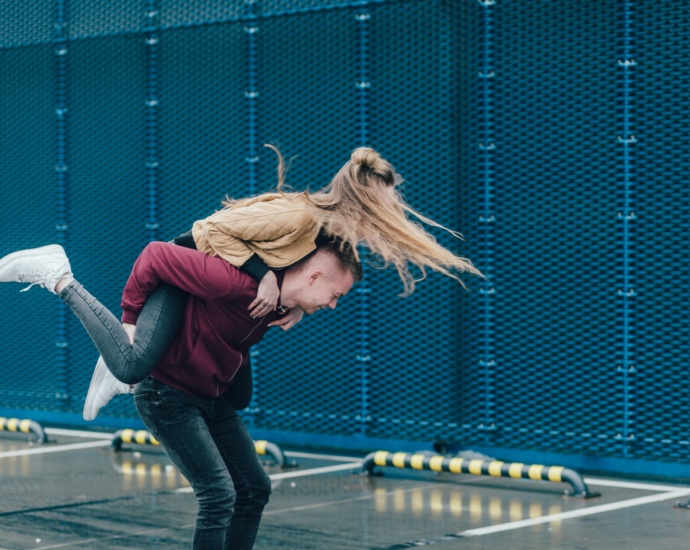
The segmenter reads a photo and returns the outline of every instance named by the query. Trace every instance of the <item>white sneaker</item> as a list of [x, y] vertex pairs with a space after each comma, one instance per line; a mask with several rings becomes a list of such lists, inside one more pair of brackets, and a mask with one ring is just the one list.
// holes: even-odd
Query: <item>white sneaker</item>
[[88, 421], [93, 420], [96, 418], [101, 408], [107, 404], [115, 395], [131, 393], [131, 386], [117, 380], [107, 367], [102, 357], [99, 356], [91, 381], [87, 394], [83, 410], [83, 418]]
[[0, 282], [11, 282], [30, 283], [30, 286], [21, 291], [25, 291], [37, 284], [55, 294], [55, 286], [62, 277], [72, 274], [69, 261], [62, 246], [58, 245], [49, 245], [40, 248], [21, 250], [7, 255], [0, 259]]

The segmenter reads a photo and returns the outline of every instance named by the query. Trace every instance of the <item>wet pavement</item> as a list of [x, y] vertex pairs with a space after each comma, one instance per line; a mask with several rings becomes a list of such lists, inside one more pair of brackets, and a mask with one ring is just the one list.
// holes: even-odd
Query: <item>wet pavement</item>
[[[600, 498], [585, 500], [563, 497], [564, 484], [384, 468], [384, 477], [367, 477], [352, 473], [357, 458], [326, 456], [312, 452], [294, 453], [300, 467], [292, 471], [269, 467], [274, 489], [256, 543], [256, 548], [305, 549], [395, 549], [431, 546], [435, 548], [584, 549], [677, 549], [690, 547], [690, 511], [674, 508], [675, 501], [687, 501], [690, 488], [661, 486], [616, 480], [591, 488], [603, 492]], [[0, 549], [16, 550], [57, 548], [158, 549], [189, 548], [197, 504], [188, 484], [158, 447], [127, 445], [128, 451], [113, 454], [105, 437], [60, 434], [52, 445], [30, 447], [22, 437], [0, 435]]]

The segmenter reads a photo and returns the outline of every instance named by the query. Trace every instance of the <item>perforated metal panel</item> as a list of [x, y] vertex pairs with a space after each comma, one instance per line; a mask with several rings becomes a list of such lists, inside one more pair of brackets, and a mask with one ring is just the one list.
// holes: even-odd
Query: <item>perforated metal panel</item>
[[687, 461], [690, 454], [689, 423], [690, 387], [687, 376], [690, 353], [690, 325], [687, 314], [690, 294], [690, 240], [688, 236], [690, 225], [690, 188], [687, 171], [690, 148], [685, 131], [690, 123], [690, 70], [678, 61], [690, 55], [690, 4], [662, 5], [643, 3], [631, 9], [636, 39], [631, 44], [631, 57], [638, 63], [634, 68], [634, 105], [633, 134], [638, 140], [632, 145], [635, 186], [633, 197], [635, 261], [633, 265], [635, 296], [632, 372], [631, 409], [635, 423], [629, 453], [638, 457], [656, 457]]
[[[117, 314], [121, 289], [138, 252], [151, 239], [167, 240], [219, 207], [224, 195], [239, 197], [266, 191], [275, 184], [275, 157], [262, 143], [274, 142], [293, 163], [286, 182], [297, 190], [324, 186], [357, 145], [375, 146], [405, 176], [404, 195], [415, 208], [465, 235], [465, 243], [434, 229], [438, 241], [473, 260], [489, 278], [466, 280], [469, 292], [452, 280], [431, 272], [412, 297], [397, 297], [403, 288], [395, 273], [366, 267], [366, 279], [333, 311], [310, 317], [288, 333], [272, 332], [252, 352], [256, 394], [244, 416], [251, 428], [304, 434], [448, 443], [690, 463], [685, 359], [688, 355], [688, 228], [690, 205], [687, 177], [690, 72], [687, 67], [690, 9], [684, 2], [463, 0], [269, 0], [220, 2], [147, 0], [112, 3], [59, 0], [25, 3], [18, 0], [0, 4], [0, 98], [3, 108], [0, 144], [3, 225], [0, 229], [0, 253], [51, 242], [65, 243], [77, 277]], [[2, 374], [0, 408], [70, 413], [77, 419], [97, 353], [77, 321], [54, 298], [39, 290], [19, 295], [17, 285], [1, 285]], [[137, 417], [130, 398], [117, 398], [101, 414], [110, 423], [128, 423]]]
[[[485, 385], [489, 400], [476, 403], [477, 428], [487, 443], [583, 451], [613, 450], [613, 440], [620, 423], [614, 387], [616, 383], [616, 343], [618, 339], [617, 268], [619, 257], [616, 211], [618, 156], [616, 45], [602, 38], [617, 25], [616, 5], [599, 6], [588, 2], [563, 3], [556, 11], [549, 2], [532, 2], [529, 9], [513, 1], [486, 7], [479, 24], [486, 28], [484, 51], [478, 52], [478, 70], [474, 84], [481, 110], [477, 115], [474, 142], [474, 180], [480, 183], [470, 200], [475, 208], [467, 234], [490, 281], [477, 289], [481, 294], [473, 300], [480, 321], [475, 328], [475, 344], [484, 344], [475, 357], [465, 356], [464, 370], [470, 384]], [[568, 421], [577, 410], [577, 424]]]

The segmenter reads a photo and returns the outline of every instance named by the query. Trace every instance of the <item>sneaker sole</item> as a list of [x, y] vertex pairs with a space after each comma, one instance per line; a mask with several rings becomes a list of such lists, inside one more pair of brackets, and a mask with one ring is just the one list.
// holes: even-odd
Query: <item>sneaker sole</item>
[[100, 357], [99, 360], [93, 373], [83, 410], [83, 418], [88, 421], [93, 420], [98, 416], [99, 408], [94, 415], [92, 409], [95, 400], [98, 395], [98, 390], [107, 372], [107, 367]]
[[0, 272], [14, 261], [18, 259], [40, 255], [51, 255], [56, 254], [66, 256], [65, 252], [62, 246], [53, 244], [55, 245], [47, 245], [42, 247], [17, 251], [0, 258]]

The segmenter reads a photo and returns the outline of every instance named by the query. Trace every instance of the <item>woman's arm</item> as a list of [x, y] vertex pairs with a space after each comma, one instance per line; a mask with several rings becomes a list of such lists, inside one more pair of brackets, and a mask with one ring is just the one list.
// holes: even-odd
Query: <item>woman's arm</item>
[[[247, 273], [259, 283], [256, 299], [251, 303], [249, 307], [252, 317], [261, 317], [276, 309], [280, 295], [280, 291], [277, 284], [277, 278], [268, 265], [255, 253], [239, 268]], [[173, 239], [173, 241], [176, 245], [197, 250], [192, 234], [191, 230]]]
[[290, 199], [279, 196], [271, 196], [264, 199], [258, 198], [245, 206], [224, 209], [194, 224], [192, 234], [194, 246], [206, 254], [218, 256], [247, 272], [260, 283], [256, 298], [249, 307], [252, 317], [261, 317], [276, 309], [280, 294], [275, 276], [260, 254], [275, 261], [274, 267], [286, 267], [310, 252], [315, 245], [313, 241], [314, 223], [306, 205], [300, 199]]
[[224, 209], [194, 224], [192, 232], [197, 249], [207, 254], [221, 257], [233, 265], [240, 267], [254, 256], [257, 249], [262, 251], [264, 260], [272, 267], [284, 267], [301, 258], [289, 259], [285, 264], [273, 263], [269, 260], [285, 260], [282, 253], [286, 249], [304, 243], [309, 253], [313, 248], [315, 224], [306, 206], [300, 201], [280, 197], [273, 200], [260, 200], [246, 206]]

